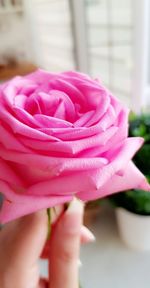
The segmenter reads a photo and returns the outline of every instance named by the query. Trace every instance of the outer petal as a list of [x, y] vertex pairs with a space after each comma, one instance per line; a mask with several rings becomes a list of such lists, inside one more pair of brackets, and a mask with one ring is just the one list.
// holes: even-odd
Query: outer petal
[[47, 71], [41, 69], [37, 69], [36, 71], [24, 77], [27, 79], [31, 80], [37, 84], [39, 85], [45, 82], [51, 82], [49, 81], [57, 76], [59, 75], [56, 73], [51, 73]]
[[27, 191], [27, 194], [32, 195], [41, 195], [41, 190], [44, 195], [50, 196], [51, 194], [62, 195], [74, 195], [80, 191], [86, 191], [96, 189], [96, 185], [92, 178], [90, 176], [90, 171], [84, 172], [86, 171], [75, 172], [74, 170], [73, 173], [70, 173], [65, 176], [61, 176], [57, 178], [58, 177], [49, 180], [40, 182], [31, 186]]
[[0, 137], [0, 142], [5, 148], [17, 151], [24, 152], [29, 152], [32, 150], [28, 148], [23, 145], [18, 139], [18, 138], [13, 135], [13, 133], [12, 133], [6, 129], [6, 128], [1, 125], [0, 126], [0, 135], [2, 135], [1, 139]]
[[52, 170], [54, 170], [58, 172], [63, 170], [64, 171], [88, 170], [92, 169], [99, 168], [108, 163], [107, 159], [103, 157], [83, 158], [78, 158], [52, 157], [43, 155], [35, 154], [25, 154], [14, 151], [7, 151], [1, 144], [0, 146], [0, 157], [6, 161], [10, 161], [19, 165], [23, 165], [28, 167], [31, 168], [35, 168], [40, 170], [44, 172], [52, 172]]
[[31, 84], [34, 84], [31, 81], [27, 80], [23, 77], [18, 76], [7, 82], [6, 83], [3, 87], [2, 92], [2, 98], [7, 105], [8, 105], [10, 109], [14, 109], [13, 108], [15, 104], [15, 96], [19, 93], [22, 88], [22, 87], [27, 86], [31, 86]]
[[33, 139], [29, 139], [26, 137], [21, 137], [19, 136], [20, 141], [26, 146], [36, 151], [37, 150], [43, 152], [43, 151], [47, 151], [51, 152], [49, 153], [50, 155], [52, 151], [55, 151], [63, 153], [70, 153], [71, 158], [71, 154], [75, 154], [81, 152], [86, 149], [86, 150], [92, 148], [97, 147], [97, 155], [102, 147], [100, 146], [104, 146], [103, 149], [107, 145], [107, 141], [109, 141], [110, 139], [110, 144], [111, 146], [111, 138], [117, 134], [118, 128], [116, 127], [110, 127], [110, 128], [106, 130], [106, 131], [96, 135], [83, 139], [71, 141], [61, 141], [56, 143], [55, 141], [54, 143], [47, 141], [45, 141], [43, 146], [42, 141], [37, 140]]
[[108, 181], [116, 174], [124, 173], [124, 171], [130, 160], [141, 146], [143, 142], [143, 139], [139, 137], [135, 138], [128, 138], [124, 141], [120, 147], [116, 147], [116, 149], [111, 149], [113, 150], [108, 151], [106, 158], [108, 158], [110, 162], [109, 164], [105, 166], [101, 169], [97, 170], [97, 173], [90, 172], [90, 176], [93, 180], [93, 181], [96, 185], [97, 189], [98, 189], [104, 185]]
[[150, 192], [150, 186], [147, 182], [144, 176], [131, 161], [130, 161], [123, 175], [116, 175], [116, 174], [109, 179], [100, 189], [91, 191], [89, 192], [84, 192], [78, 193], [78, 197], [82, 200], [87, 201], [96, 199], [104, 197], [114, 193], [124, 191], [130, 189], [142, 189]]
[[58, 195], [54, 196], [52, 195], [49, 197], [35, 197], [29, 196], [25, 197], [20, 195], [17, 196], [17, 201], [15, 201], [16, 196], [12, 190], [11, 189], [4, 181], [2, 184], [0, 180], [0, 186], [3, 186], [3, 190], [6, 197], [10, 198], [9, 195], [15, 195], [14, 196], [12, 201], [14, 202], [9, 201], [5, 198], [2, 208], [0, 212], [0, 223], [2, 223], [3, 224], [20, 217], [34, 212], [39, 210], [48, 208], [71, 201], [72, 197], [67, 195], [58, 196]]
[[[7, 162], [0, 158], [0, 181], [7, 181], [5, 182], [9, 181], [10, 184], [14, 186], [23, 186], [23, 184], [21, 180], [11, 168], [7, 163]], [[0, 187], [0, 191], [3, 192], [1, 185]]]

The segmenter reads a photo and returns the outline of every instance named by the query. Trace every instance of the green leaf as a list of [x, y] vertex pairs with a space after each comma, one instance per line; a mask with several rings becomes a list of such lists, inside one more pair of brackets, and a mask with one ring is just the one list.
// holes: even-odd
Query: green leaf
[[136, 214], [145, 215], [150, 215], [150, 193], [146, 191], [142, 190], [128, 190], [130, 191], [121, 192], [116, 194], [109, 197], [109, 201], [116, 207], [121, 207], [127, 210]]
[[[133, 158], [133, 161], [135, 164], [140, 170], [146, 176], [150, 183], [150, 127], [150, 114], [144, 114], [138, 115], [132, 114], [130, 115], [129, 124], [129, 136], [133, 137], [138, 136], [143, 137], [145, 141], [144, 145], [142, 147]], [[141, 190], [130, 190], [124, 192], [118, 193], [109, 197], [108, 198], [112, 205], [116, 207], [122, 207], [134, 213], [144, 215], [150, 215], [150, 192], [148, 192]]]

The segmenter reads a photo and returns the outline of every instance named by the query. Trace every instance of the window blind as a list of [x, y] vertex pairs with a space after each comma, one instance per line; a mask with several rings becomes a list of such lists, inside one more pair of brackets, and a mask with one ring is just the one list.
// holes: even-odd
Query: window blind
[[133, 32], [132, 9], [132, 5], [131, 0], [122, 1], [118, 0], [94, 0], [96, 1], [85, 0], [86, 12], [87, 23], [88, 45], [88, 51], [90, 68], [90, 72], [94, 77], [100, 75], [104, 84], [110, 88], [112, 92], [122, 99], [126, 104], [130, 106], [131, 92], [131, 84], [132, 62], [132, 42]]
[[72, 21], [71, 17], [69, 1], [67, 0], [32, 0], [25, 0], [26, 14], [29, 20], [31, 29], [31, 37], [33, 42], [33, 46], [35, 58], [36, 63], [41, 67], [48, 69], [52, 71], [59, 71], [73, 69], [75, 68], [74, 49], [72, 30]]

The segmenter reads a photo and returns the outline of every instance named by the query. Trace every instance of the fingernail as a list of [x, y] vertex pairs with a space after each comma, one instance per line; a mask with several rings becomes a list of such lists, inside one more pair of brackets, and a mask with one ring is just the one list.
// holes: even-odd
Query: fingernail
[[81, 232], [84, 238], [84, 241], [91, 242], [95, 242], [96, 241], [96, 237], [94, 235], [87, 227], [83, 226], [81, 228]]
[[79, 213], [83, 213], [84, 206], [83, 202], [76, 198], [74, 198], [71, 203], [70, 203], [66, 212], [66, 214], [70, 215], [69, 214]]
[[64, 218], [63, 225], [65, 229], [65, 231], [67, 231], [72, 234], [77, 233], [80, 235], [80, 231], [83, 219], [83, 211], [84, 207], [83, 203], [75, 198], [74, 198], [72, 202], [70, 204], [64, 215]]

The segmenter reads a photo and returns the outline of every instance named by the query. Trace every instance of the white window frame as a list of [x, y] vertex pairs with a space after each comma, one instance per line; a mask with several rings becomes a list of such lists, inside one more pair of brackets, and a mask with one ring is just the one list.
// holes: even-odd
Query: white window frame
[[[148, 83], [148, 78], [150, 78], [150, 75], [148, 75], [148, 65], [150, 65], [150, 36], [148, 36], [149, 31], [150, 19], [150, 0], [131, 0], [133, 13], [133, 42], [132, 73], [132, 80], [131, 103], [131, 107], [133, 111], [139, 113], [145, 108], [149, 106], [150, 108], [150, 83]], [[73, 19], [73, 31], [75, 39], [75, 52], [77, 64], [77, 70], [84, 72], [89, 72], [88, 55], [88, 46], [86, 26], [86, 19], [85, 4], [84, 0], [70, 0], [71, 8]]]
[[86, 73], [88, 73], [89, 69], [88, 68], [88, 52], [86, 26], [86, 17], [85, 4], [84, 0], [79, 0], [81, 1], [75, 0], [70, 0], [70, 5], [72, 17], [72, 27], [74, 38], [74, 43], [76, 66], [77, 70]]
[[145, 108], [149, 106], [150, 106], [150, 83], [148, 83], [148, 67], [150, 59], [149, 35], [148, 35], [150, 31], [149, 30], [150, 5], [150, 1], [148, 0], [133, 0], [133, 5], [134, 5], [133, 9], [134, 15], [134, 24], [133, 53], [133, 75], [132, 98], [132, 106], [133, 111], [139, 113]]

